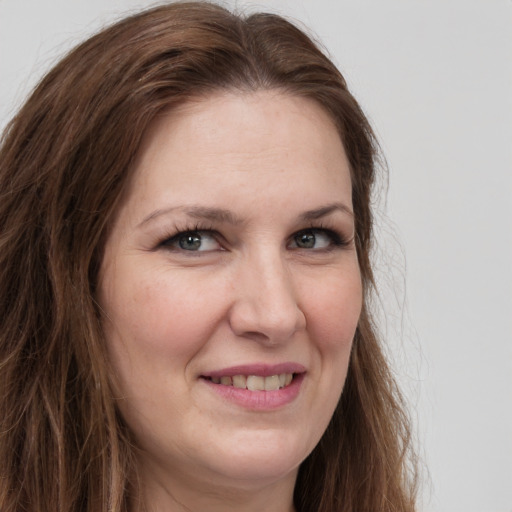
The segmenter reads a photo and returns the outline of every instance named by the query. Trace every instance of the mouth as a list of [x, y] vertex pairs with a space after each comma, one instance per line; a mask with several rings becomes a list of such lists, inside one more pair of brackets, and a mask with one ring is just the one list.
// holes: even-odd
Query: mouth
[[263, 412], [279, 410], [295, 401], [300, 393], [307, 370], [303, 365], [291, 362], [287, 362], [280, 364], [253, 364], [234, 366], [202, 374], [200, 378], [214, 393], [227, 403], [232, 403], [247, 410]]
[[288, 387], [298, 375], [297, 373], [281, 373], [267, 376], [257, 375], [244, 375], [242, 374], [230, 376], [220, 376], [202, 377], [216, 385], [228, 386], [240, 389], [246, 389], [250, 391], [276, 391]]

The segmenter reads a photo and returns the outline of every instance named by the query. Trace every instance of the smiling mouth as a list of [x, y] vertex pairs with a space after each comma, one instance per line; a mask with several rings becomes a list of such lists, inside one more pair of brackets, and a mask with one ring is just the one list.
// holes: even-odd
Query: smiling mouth
[[207, 380], [215, 384], [253, 391], [275, 391], [286, 387], [290, 385], [296, 375], [293, 373], [283, 373], [269, 376], [249, 375], [240, 375], [216, 377], [203, 377]]

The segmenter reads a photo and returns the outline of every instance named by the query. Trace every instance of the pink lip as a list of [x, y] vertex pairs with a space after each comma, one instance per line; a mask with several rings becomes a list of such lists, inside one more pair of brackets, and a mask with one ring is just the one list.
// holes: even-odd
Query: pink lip
[[264, 377], [286, 373], [293, 373], [298, 374], [305, 373], [306, 369], [302, 364], [287, 362], [273, 365], [263, 364], [255, 364], [241, 365], [208, 372], [202, 375], [204, 377], [216, 377], [242, 375], [256, 375]]
[[[203, 381], [208, 388], [223, 399], [246, 409], [258, 411], [271, 411], [282, 407], [292, 402], [298, 395], [306, 373], [304, 366], [294, 363], [282, 363], [284, 364], [272, 365], [261, 364], [236, 366], [217, 371], [209, 372], [201, 376]], [[213, 383], [209, 378], [214, 377], [241, 375], [250, 375], [269, 376], [282, 374], [283, 373], [293, 373], [294, 377], [291, 383], [287, 386], [278, 390], [268, 391], [252, 391], [232, 386]]]

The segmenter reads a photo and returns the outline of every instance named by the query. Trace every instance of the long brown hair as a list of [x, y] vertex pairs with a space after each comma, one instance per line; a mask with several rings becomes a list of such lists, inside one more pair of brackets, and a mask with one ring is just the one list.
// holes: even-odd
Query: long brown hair
[[[335, 66], [302, 31], [280, 17], [266, 13], [241, 17], [210, 3], [192, 2], [160, 6], [118, 22], [76, 48], [48, 73], [4, 132], [0, 156], [0, 508], [4, 512], [34, 511], [43, 512], [126, 512], [137, 481], [130, 435], [113, 401], [95, 288], [104, 241], [129, 177], [144, 132], [156, 115], [188, 100], [218, 90], [251, 90], [274, 89], [314, 99], [330, 114], [338, 129], [351, 166], [358, 253], [366, 305], [374, 284], [369, 256], [372, 240], [371, 188], [375, 178], [376, 142], [368, 122]], [[369, 309], [364, 305], [354, 341], [348, 375], [342, 397], [325, 435], [300, 468], [293, 500], [299, 512], [413, 512], [414, 490], [410, 461], [410, 431], [399, 394], [375, 334]]]

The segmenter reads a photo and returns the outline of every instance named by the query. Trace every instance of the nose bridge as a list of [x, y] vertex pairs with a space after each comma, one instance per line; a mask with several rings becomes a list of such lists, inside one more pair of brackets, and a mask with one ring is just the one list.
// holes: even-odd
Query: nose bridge
[[231, 324], [234, 331], [239, 335], [256, 337], [270, 343], [278, 343], [284, 341], [290, 337], [297, 331], [303, 329], [305, 325], [305, 318], [298, 301], [297, 292], [294, 280], [294, 276], [278, 248], [265, 248], [248, 255], [240, 265], [235, 285], [236, 289], [236, 297], [231, 316]]

